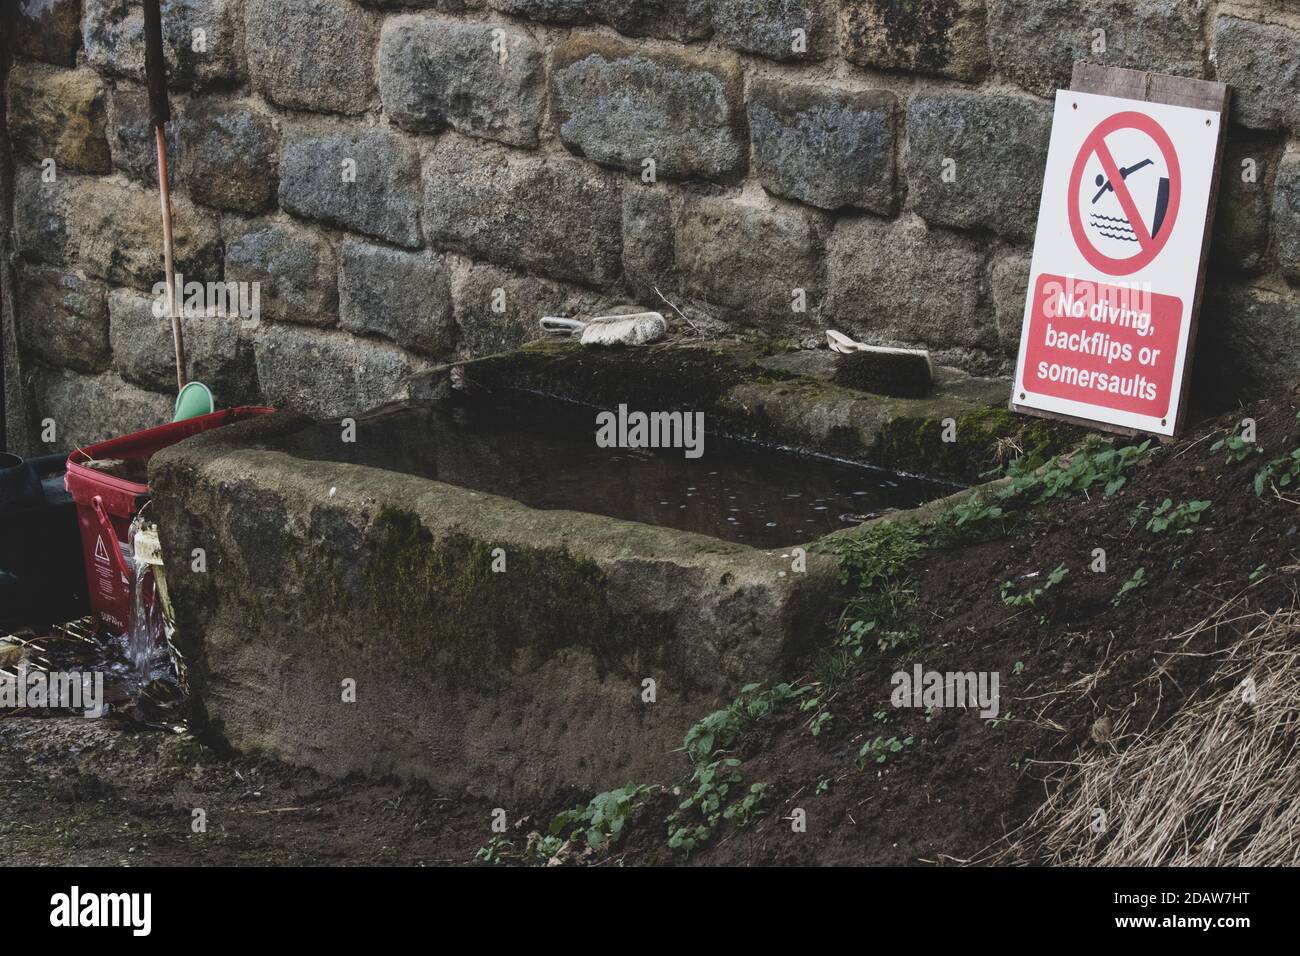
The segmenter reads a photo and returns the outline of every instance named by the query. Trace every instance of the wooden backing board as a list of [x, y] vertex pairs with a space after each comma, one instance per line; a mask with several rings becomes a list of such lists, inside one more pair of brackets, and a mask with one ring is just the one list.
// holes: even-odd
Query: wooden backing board
[[[1219, 82], [1151, 73], [1145, 71], [1075, 62], [1070, 90], [1081, 92], [1213, 111], [1222, 114], [1212, 174], [1211, 189], [1198, 267], [1195, 296], [1190, 314], [1190, 327], [1173, 437], [1181, 433], [1187, 404], [1212, 231], [1217, 204], [1222, 160], [1228, 123], [1229, 87]], [[1012, 411], [1130, 436], [1146, 434], [1137, 430], [1020, 405], [1016, 402], [1014, 392], [1008, 406]], [[1154, 436], [1163, 441], [1170, 439], [1166, 436]]]

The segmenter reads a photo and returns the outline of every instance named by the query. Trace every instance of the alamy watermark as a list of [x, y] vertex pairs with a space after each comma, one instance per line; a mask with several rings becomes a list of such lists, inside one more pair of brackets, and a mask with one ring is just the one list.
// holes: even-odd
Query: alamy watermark
[[57, 893], [51, 896], [50, 926], [57, 928], [71, 928], [88, 927], [99, 928], [112, 927], [129, 928], [136, 937], [150, 936], [151, 930], [152, 894], [147, 892], [113, 893], [82, 892], [76, 884], [66, 893]]
[[239, 317], [249, 326], [255, 326], [260, 320], [260, 282], [223, 281], [215, 282], [186, 281], [182, 272], [175, 275], [174, 302], [169, 310], [166, 282], [156, 282], [152, 289], [155, 299], [152, 310], [155, 317], [162, 318], [173, 314], [182, 318]]
[[0, 671], [0, 708], [19, 709], [68, 709], [82, 711], [86, 718], [98, 718], [104, 715], [104, 676], [102, 672], [84, 672], [74, 671], [62, 672], [39, 669], [28, 670], [25, 664], [19, 664], [15, 672]]
[[894, 688], [891, 694], [891, 702], [895, 708], [978, 708], [980, 716], [986, 719], [998, 718], [1000, 710], [1000, 672], [949, 672], [925, 671], [920, 663], [914, 665], [912, 672], [900, 671], [892, 675], [891, 682]]
[[616, 412], [607, 410], [599, 412], [596, 417], [596, 443], [599, 448], [682, 448], [687, 459], [699, 459], [704, 453], [704, 412], [657, 412], [628, 411], [627, 404], [620, 404]]

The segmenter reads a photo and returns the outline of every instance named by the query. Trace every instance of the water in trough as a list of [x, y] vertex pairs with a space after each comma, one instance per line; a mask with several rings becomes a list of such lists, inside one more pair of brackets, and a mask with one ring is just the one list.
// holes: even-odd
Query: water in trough
[[496, 395], [489, 401], [393, 405], [356, 420], [354, 441], [347, 442], [340, 422], [321, 422], [274, 441], [271, 447], [305, 459], [349, 462], [410, 474], [513, 499], [535, 508], [576, 510], [683, 530], [759, 547], [780, 547], [810, 540], [890, 510], [910, 508], [953, 491], [950, 485], [825, 458], [818, 458], [725, 438], [706, 431], [702, 456], [689, 459], [682, 448], [598, 447], [595, 409], [525, 394]]

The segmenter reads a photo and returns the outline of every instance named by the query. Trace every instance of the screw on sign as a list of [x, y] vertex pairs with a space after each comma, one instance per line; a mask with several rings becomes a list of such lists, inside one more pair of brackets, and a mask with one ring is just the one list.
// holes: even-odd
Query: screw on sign
[[[1067, 195], [1070, 229], [1078, 248], [1089, 264], [1108, 275], [1125, 276], [1145, 268], [1161, 253], [1173, 231], [1181, 200], [1182, 178], [1177, 153], [1168, 134], [1151, 116], [1128, 110], [1108, 117], [1087, 136], [1072, 168]], [[1095, 174], [1085, 182], [1085, 171]]]

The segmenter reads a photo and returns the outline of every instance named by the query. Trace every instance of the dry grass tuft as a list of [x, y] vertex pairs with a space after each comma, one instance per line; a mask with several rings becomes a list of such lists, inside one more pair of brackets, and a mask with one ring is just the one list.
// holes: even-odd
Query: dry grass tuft
[[1168, 725], [1138, 734], [1121, 750], [1104, 751], [1071, 764], [1039, 810], [986, 862], [1102, 866], [1300, 866], [1300, 609], [1269, 614], [1260, 612], [1243, 621], [1245, 636], [1224, 651], [1211, 696], [1186, 705]]

